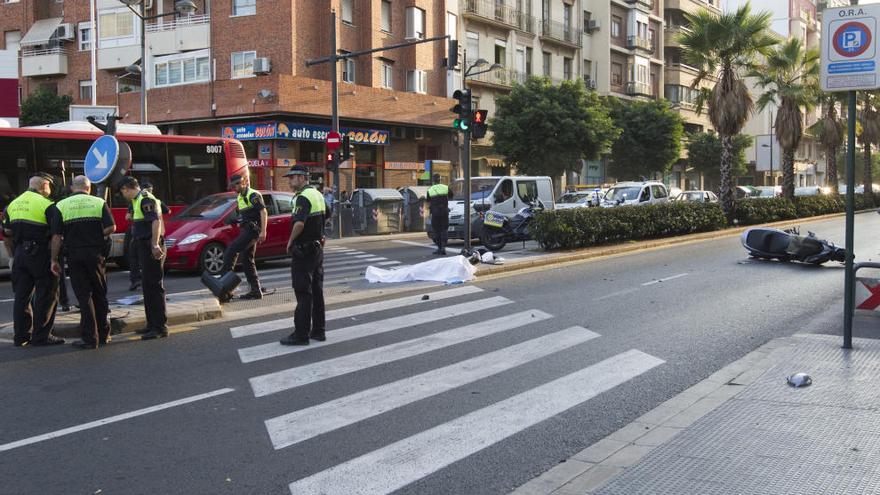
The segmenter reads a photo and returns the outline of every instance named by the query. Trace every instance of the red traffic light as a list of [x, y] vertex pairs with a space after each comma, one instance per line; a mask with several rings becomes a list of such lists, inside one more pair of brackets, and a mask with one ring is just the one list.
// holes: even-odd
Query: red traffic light
[[486, 110], [475, 110], [473, 117], [473, 124], [485, 124], [486, 122], [488, 111]]
[[328, 153], [326, 156], [326, 160], [328, 163], [332, 163], [334, 158], [334, 154], [332, 153]]

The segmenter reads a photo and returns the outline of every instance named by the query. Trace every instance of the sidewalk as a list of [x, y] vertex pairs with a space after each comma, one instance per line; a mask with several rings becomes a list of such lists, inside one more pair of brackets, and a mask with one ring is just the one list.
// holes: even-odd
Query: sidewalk
[[[880, 373], [880, 320], [875, 315], [854, 317], [854, 335], [869, 335], [875, 338], [854, 338], [853, 350], [843, 350], [840, 335], [800, 334], [773, 340], [716, 373], [514, 491], [512, 495], [625, 495], [648, 494], [692, 495], [763, 494], [880, 494], [880, 415], [876, 382]], [[814, 384], [803, 389], [787, 386], [785, 377], [798, 372], [810, 373]]]

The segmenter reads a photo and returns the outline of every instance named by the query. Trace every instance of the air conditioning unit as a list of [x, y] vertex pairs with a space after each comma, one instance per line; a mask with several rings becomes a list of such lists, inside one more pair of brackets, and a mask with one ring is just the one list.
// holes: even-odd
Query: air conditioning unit
[[73, 40], [75, 35], [73, 24], [69, 23], [63, 23], [58, 26], [55, 32], [55, 37], [60, 40]]
[[271, 71], [271, 64], [269, 58], [264, 57], [262, 58], [254, 58], [253, 69], [254, 74], [259, 75], [268, 75]]
[[588, 31], [591, 32], [595, 31], [600, 29], [601, 25], [600, 21], [598, 20], [591, 20], [589, 21], [588, 22]]
[[415, 128], [414, 131], [414, 139], [416, 140], [420, 140], [424, 139], [424, 130], [421, 128]]

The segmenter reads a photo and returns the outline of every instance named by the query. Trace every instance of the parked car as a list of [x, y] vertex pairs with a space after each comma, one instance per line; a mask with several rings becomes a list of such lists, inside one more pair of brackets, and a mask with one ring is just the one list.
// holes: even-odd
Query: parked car
[[601, 189], [595, 190], [583, 190], [566, 193], [558, 198], [555, 205], [556, 209], [567, 209], [572, 208], [598, 206], [605, 191]]
[[794, 190], [794, 196], [809, 196], [827, 194], [827, 189], [823, 188], [819, 186], [807, 186], [803, 187], [796, 187]]
[[752, 186], [735, 186], [733, 190], [735, 199], [741, 199], [758, 197], [760, 196], [760, 192], [756, 187]]
[[759, 194], [754, 197], [761, 198], [769, 198], [779, 196], [782, 194], [782, 190], [781, 186], [755, 186], [755, 188]]
[[647, 181], [643, 182], [620, 182], [609, 188], [604, 197], [601, 206], [606, 207], [611, 207], [627, 205], [635, 205], [654, 204], [668, 201], [669, 197], [668, 191], [666, 187], [662, 182], [656, 181]]
[[[167, 257], [165, 267], [171, 269], [205, 271], [213, 275], [218, 274], [222, 268], [224, 250], [237, 236], [239, 232], [238, 220], [239, 216], [236, 210], [236, 193], [229, 192], [210, 195], [190, 205], [166, 221], [165, 245], [167, 250]], [[268, 211], [267, 234], [266, 241], [257, 246], [256, 257], [259, 260], [284, 257], [287, 243], [292, 228], [291, 221], [293, 194], [289, 192], [275, 191], [261, 191]]]
[[713, 192], [704, 190], [692, 190], [688, 191], [684, 191], [677, 196], [672, 200], [679, 201], [699, 202], [706, 203], [716, 203], [719, 201], [717, 196]]

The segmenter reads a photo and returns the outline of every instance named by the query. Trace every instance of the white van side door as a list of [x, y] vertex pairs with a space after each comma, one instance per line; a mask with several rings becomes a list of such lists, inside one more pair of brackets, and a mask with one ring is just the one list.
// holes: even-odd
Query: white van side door
[[511, 216], [516, 213], [518, 202], [515, 193], [514, 180], [508, 177], [500, 180], [493, 193], [492, 200], [494, 204], [493, 209], [507, 216]]
[[545, 209], [551, 210], [555, 208], [555, 202], [551, 180], [546, 177], [538, 178], [537, 186], [538, 184], [538, 196], [544, 204]]

